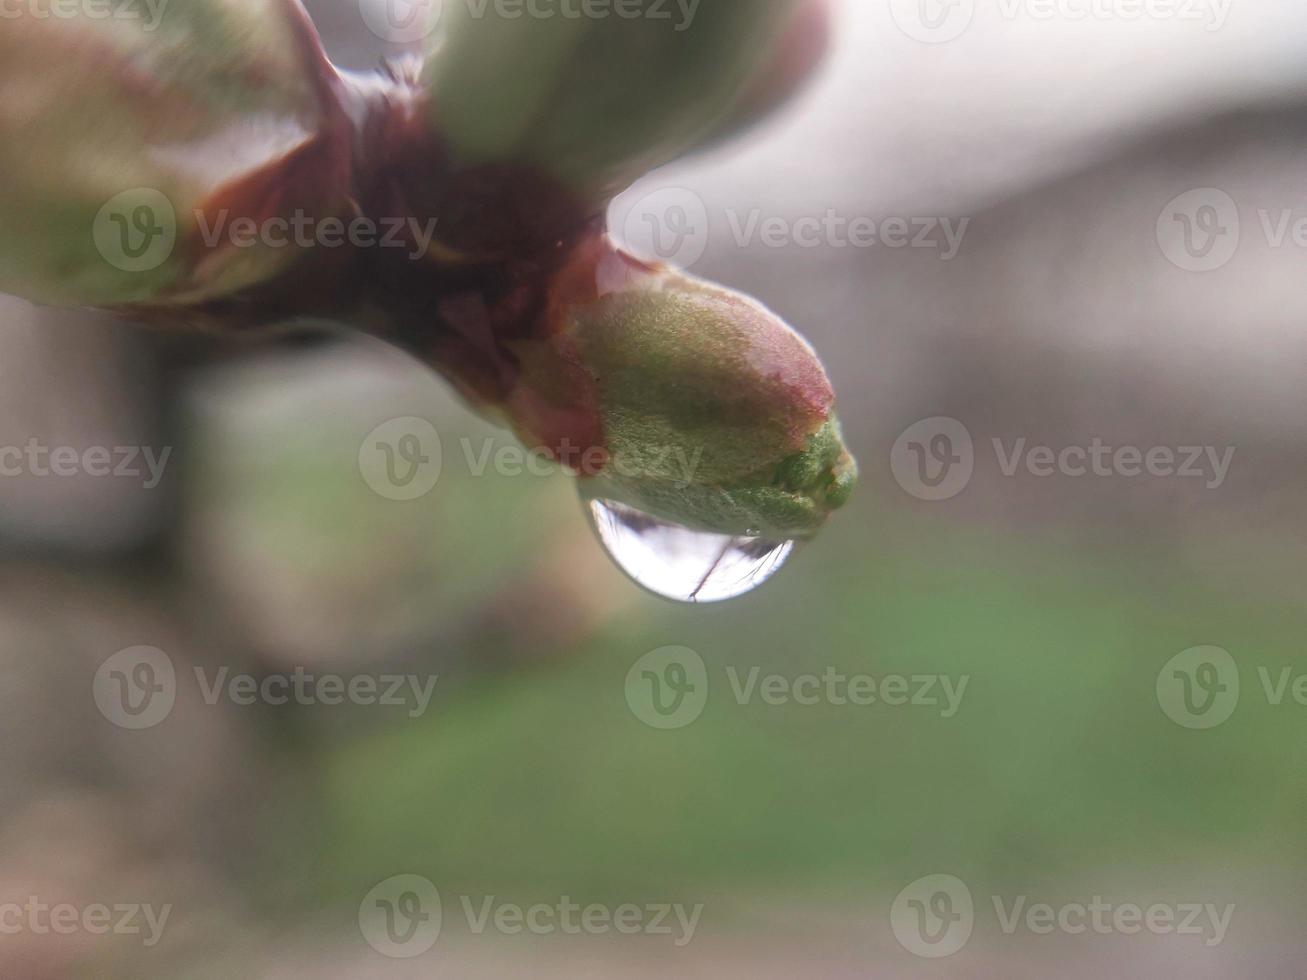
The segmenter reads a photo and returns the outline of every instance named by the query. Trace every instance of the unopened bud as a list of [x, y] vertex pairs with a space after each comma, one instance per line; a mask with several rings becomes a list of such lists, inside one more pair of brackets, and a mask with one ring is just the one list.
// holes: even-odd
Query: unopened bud
[[[605, 466], [580, 473], [585, 493], [622, 503], [653, 516], [697, 530], [785, 539], [811, 535], [847, 499], [856, 480], [856, 463], [843, 445], [830, 382], [812, 347], [778, 316], [751, 298], [662, 266], [647, 265], [615, 249], [605, 239], [597, 262], [592, 255], [557, 283], [551, 322], [543, 337], [522, 348], [524, 371], [509, 406], [510, 417], [528, 437], [546, 437], [557, 419], [593, 416], [586, 425], [603, 443]], [[570, 392], [562, 401], [541, 392]]]

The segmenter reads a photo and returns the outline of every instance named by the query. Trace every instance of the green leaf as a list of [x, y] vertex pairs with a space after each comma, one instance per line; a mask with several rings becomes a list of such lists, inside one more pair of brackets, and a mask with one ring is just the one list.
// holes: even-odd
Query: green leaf
[[298, 0], [118, 0], [84, 5], [69, 16], [35, 16], [31, 11], [5, 21], [0, 34], [0, 284], [0, 289], [42, 302], [101, 306], [200, 301], [268, 279], [293, 260], [295, 250], [264, 245], [235, 248], [226, 230], [236, 218], [265, 219], [344, 197], [348, 150], [333, 91], [335, 75]]
[[[759, 110], [772, 107], [778, 98], [759, 84], [759, 71], [779, 58], [778, 43], [802, 19], [799, 15], [825, 5], [811, 0], [629, 0], [602, 7], [607, 16], [564, 16], [558, 4], [539, 6], [551, 16], [534, 16], [526, 4], [514, 18], [503, 5], [470, 3], [448, 4], [445, 15], [446, 39], [428, 66], [425, 79], [433, 90], [430, 111], [436, 133], [462, 167], [506, 162], [541, 171], [587, 202], [600, 204], [651, 169], [680, 156]], [[755, 93], [757, 105], [740, 107]]]

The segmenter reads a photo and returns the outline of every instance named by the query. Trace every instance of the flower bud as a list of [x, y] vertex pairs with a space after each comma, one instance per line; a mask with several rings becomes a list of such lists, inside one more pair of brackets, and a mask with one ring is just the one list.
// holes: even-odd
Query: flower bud
[[[532, 444], [560, 445], [558, 421], [593, 415], [594, 424], [580, 430], [572, 446], [585, 446], [586, 432], [597, 432], [603, 448], [602, 466], [576, 465], [584, 494], [620, 503], [657, 518], [695, 530], [782, 540], [813, 535], [830, 511], [845, 503], [856, 480], [856, 464], [842, 443], [830, 381], [812, 348], [778, 316], [752, 299], [661, 265], [647, 265], [617, 250], [605, 239], [583, 255], [556, 283], [545, 337], [515, 345], [523, 372], [507, 407], [514, 424]], [[567, 452], [557, 452], [561, 462], [570, 463]]]
[[798, 86], [816, 64], [824, 45], [828, 13], [826, 0], [682, 0], [676, 3], [636, 0], [605, 16], [511, 16], [494, 10], [474, 11], [470, 5], [449, 5], [444, 16], [448, 31], [424, 73], [431, 90], [429, 121], [456, 170], [507, 164], [534, 171], [557, 184], [561, 191], [589, 204], [601, 204], [649, 171], [770, 111]]
[[193, 0], [172, 5], [116, 4], [113, 17], [40, 15], [37, 5], [15, 5], [0, 35], [0, 290], [51, 304], [102, 306], [185, 303], [221, 296], [274, 278], [300, 257], [297, 249], [272, 247], [257, 239], [248, 247], [232, 247], [235, 222], [261, 223], [302, 209], [319, 218], [343, 211], [348, 195], [349, 136], [333, 89], [337, 79], [301, 6], [279, 0]]
[[783, 26], [757, 65], [740, 96], [706, 142], [717, 143], [733, 138], [776, 112], [796, 95], [813, 76], [823, 61], [831, 42], [832, 18], [830, 0], [802, 0], [791, 9]]

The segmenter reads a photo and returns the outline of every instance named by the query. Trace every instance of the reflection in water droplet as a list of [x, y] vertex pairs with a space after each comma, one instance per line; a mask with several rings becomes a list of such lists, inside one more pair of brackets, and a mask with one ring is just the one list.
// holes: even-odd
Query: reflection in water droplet
[[757, 588], [779, 570], [793, 551], [794, 541], [777, 542], [755, 537], [742, 537], [696, 531], [649, 516], [629, 507], [599, 498], [586, 502], [592, 525], [613, 560], [638, 584], [660, 596], [682, 602], [713, 602], [734, 598]]

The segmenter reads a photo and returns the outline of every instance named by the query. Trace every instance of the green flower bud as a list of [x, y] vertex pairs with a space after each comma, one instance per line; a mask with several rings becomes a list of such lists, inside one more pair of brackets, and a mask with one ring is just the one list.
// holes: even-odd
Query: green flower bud
[[[601, 465], [577, 465], [567, 451], [556, 454], [580, 473], [583, 494], [621, 503], [651, 516], [695, 530], [782, 540], [811, 536], [831, 511], [845, 503], [856, 480], [856, 464], [842, 443], [830, 381], [812, 348], [778, 316], [752, 299], [669, 268], [643, 264], [602, 241], [559, 281], [552, 304], [553, 318], [544, 338], [515, 345], [524, 370], [507, 410], [526, 440], [544, 438], [559, 447], [557, 419], [583, 417], [581, 406], [592, 412], [604, 453]], [[585, 446], [583, 428], [570, 446]]]
[[348, 196], [349, 132], [335, 93], [337, 79], [301, 6], [281, 0], [196, 0], [162, 5], [129, 0], [115, 3], [113, 17], [52, 16], [14, 9], [0, 35], [0, 290], [52, 304], [103, 306], [185, 303], [226, 295], [274, 278], [300, 257], [295, 249], [255, 246], [235, 249], [225, 231], [240, 219], [255, 223], [303, 209], [319, 218], [344, 211]]
[[[651, 170], [770, 110], [793, 90], [813, 65], [826, 21], [825, 0], [682, 0], [672, 3], [639, 0], [606, 17], [509, 17], [459, 4], [446, 7], [446, 37], [423, 75], [431, 90], [429, 124], [459, 169], [506, 163], [539, 172], [582, 201], [600, 204]], [[784, 43], [792, 32], [796, 43]]]
[[716, 143], [731, 139], [777, 111], [803, 88], [823, 61], [830, 44], [832, 15], [829, 0], [804, 0], [790, 11], [788, 20], [758, 65], [739, 98], [712, 134], [711, 142]]

